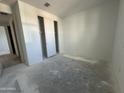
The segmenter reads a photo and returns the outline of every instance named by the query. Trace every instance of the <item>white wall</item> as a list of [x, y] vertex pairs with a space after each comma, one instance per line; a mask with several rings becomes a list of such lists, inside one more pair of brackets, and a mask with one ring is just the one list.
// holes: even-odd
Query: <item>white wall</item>
[[113, 70], [114, 74], [113, 78], [118, 80], [116, 81], [115, 82], [116, 93], [124, 93], [124, 0], [120, 0], [119, 14], [118, 19], [117, 29], [115, 39], [114, 45], [115, 43], [114, 47], [113, 60]]
[[[60, 28], [62, 28], [61, 23], [61, 19], [54, 15], [48, 13], [40, 9], [34, 7], [28, 4], [21, 1], [19, 1], [19, 7], [21, 19], [23, 31], [24, 39], [25, 44], [26, 48], [28, 63], [29, 65], [41, 62], [43, 60], [42, 55], [42, 50], [41, 46], [42, 48], [41, 44], [40, 31], [39, 27], [38, 18], [36, 17], [41, 16], [45, 18], [45, 19], [53, 21], [56, 20], [59, 22], [59, 31], [60, 33], [59, 34], [61, 38], [62, 29]], [[63, 41], [60, 41], [60, 42], [60, 49], [62, 44], [61, 43]]]
[[103, 4], [93, 7], [84, 11], [82, 11], [79, 13], [74, 14], [65, 18], [64, 17], [63, 26], [63, 32], [64, 38], [63, 36], [64, 42], [64, 54], [70, 55], [73, 56], [81, 57], [85, 58], [98, 59], [107, 61], [111, 61], [112, 52], [113, 42], [114, 35], [116, 22], [117, 13], [117, 9], [118, 3], [117, 4], [116, 0], [111, 2], [111, 0], [108, 0], [108, 2], [104, 2]]
[[3, 55], [11, 53], [10, 52], [7, 38], [6, 32], [4, 26], [0, 26], [0, 55]]

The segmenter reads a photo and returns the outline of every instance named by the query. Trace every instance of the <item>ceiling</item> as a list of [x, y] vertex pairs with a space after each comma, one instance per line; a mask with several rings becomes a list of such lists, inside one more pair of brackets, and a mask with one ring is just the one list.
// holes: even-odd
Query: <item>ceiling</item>
[[[76, 12], [78, 12], [84, 9], [86, 9], [90, 7], [94, 7], [93, 6], [101, 3], [105, 1], [109, 1], [107, 0], [21, 0], [32, 5], [38, 8], [40, 8], [47, 11], [48, 12], [52, 13], [60, 17], [62, 17], [72, 14]], [[12, 5], [16, 0], [3, 0], [2, 2], [6, 4]], [[50, 7], [46, 7], [43, 5], [47, 2], [48, 2], [52, 5]]]

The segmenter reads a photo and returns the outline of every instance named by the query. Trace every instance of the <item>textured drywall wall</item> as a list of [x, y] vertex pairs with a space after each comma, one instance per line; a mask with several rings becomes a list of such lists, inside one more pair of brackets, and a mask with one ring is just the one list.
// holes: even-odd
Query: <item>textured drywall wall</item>
[[20, 13], [22, 25], [24, 38], [26, 49], [27, 54], [28, 62], [29, 65], [41, 62], [43, 60], [42, 57], [42, 50], [41, 46], [42, 48], [41, 43], [40, 32], [38, 20], [38, 16], [41, 16], [45, 18], [46, 19], [48, 19], [54, 21], [54, 20], [58, 21], [59, 25], [59, 35], [60, 38], [59, 38], [60, 42], [60, 51], [62, 47], [61, 48], [62, 43], [62, 39], [60, 39], [62, 37], [61, 35], [62, 33], [62, 26], [61, 19], [54, 15], [48, 13], [40, 9], [34, 7], [28, 4], [21, 1], [18, 2], [19, 6]]
[[104, 3], [100, 5], [92, 7], [92, 8], [86, 10], [64, 18], [63, 23], [63, 28], [64, 50], [64, 54], [70, 55], [73, 56], [81, 57], [85, 58], [98, 59], [107, 61], [111, 61], [112, 52], [113, 42], [114, 35], [116, 22], [117, 16], [117, 10], [118, 4], [116, 1], [116, 0], [111, 2], [111, 0], [109, 1]]
[[124, 0], [120, 0], [119, 14], [118, 19], [117, 29], [115, 37], [114, 47], [113, 60], [113, 71], [115, 76], [113, 76], [116, 80], [117, 78], [117, 82], [115, 79], [115, 87], [117, 92], [115, 93], [124, 93]]
[[3, 55], [11, 53], [10, 52], [7, 38], [6, 32], [4, 26], [0, 26], [0, 55]]

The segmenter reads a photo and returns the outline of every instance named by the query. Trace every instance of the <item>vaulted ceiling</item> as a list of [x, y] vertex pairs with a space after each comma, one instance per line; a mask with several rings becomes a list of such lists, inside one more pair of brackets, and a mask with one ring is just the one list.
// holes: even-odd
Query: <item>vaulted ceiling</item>
[[[86, 9], [90, 7], [94, 7], [92, 6], [99, 4], [103, 2], [107, 1], [109, 0], [21, 0], [23, 1], [34, 6], [38, 8], [40, 8], [46, 11], [54, 14], [60, 17], [63, 17], [69, 15], [73, 13], [78, 12], [84, 9]], [[10, 4], [10, 5], [16, 1], [17, 0], [4, 0], [1, 2], [7, 3], [5, 4]], [[43, 5], [47, 2], [48, 2], [52, 5], [50, 7], [46, 7]]]

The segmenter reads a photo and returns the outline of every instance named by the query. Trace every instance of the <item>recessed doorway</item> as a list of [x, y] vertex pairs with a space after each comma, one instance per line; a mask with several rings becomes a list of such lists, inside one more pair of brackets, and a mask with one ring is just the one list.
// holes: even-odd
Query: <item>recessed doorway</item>
[[38, 16], [39, 24], [41, 37], [42, 51], [43, 59], [47, 58], [47, 53], [46, 40], [45, 31], [44, 22], [44, 18], [40, 16]]

